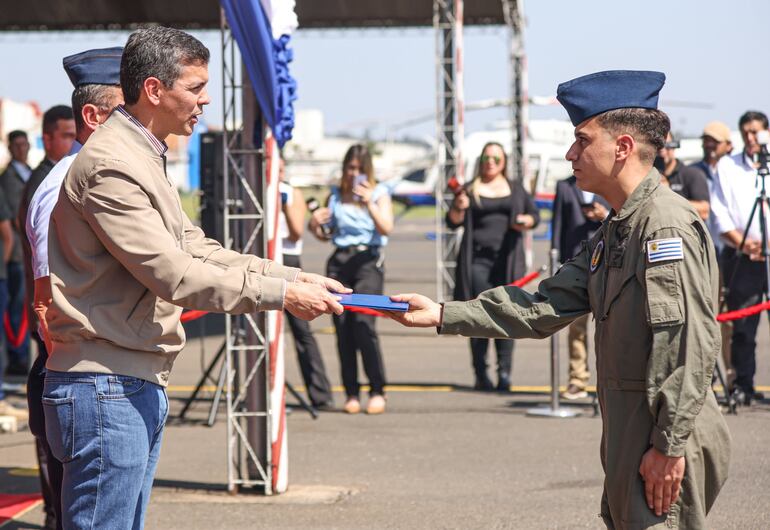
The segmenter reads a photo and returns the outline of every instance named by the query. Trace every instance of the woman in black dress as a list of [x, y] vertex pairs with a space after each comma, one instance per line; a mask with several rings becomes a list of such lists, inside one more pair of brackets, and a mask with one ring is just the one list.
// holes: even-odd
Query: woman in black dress
[[[446, 218], [448, 228], [464, 227], [464, 232], [457, 263], [454, 300], [471, 300], [487, 289], [512, 282], [526, 273], [523, 233], [534, 228], [539, 222], [539, 216], [536, 206], [519, 181], [508, 180], [506, 172], [507, 160], [503, 147], [499, 143], [491, 142], [484, 146], [475, 177], [456, 196]], [[488, 376], [486, 357], [489, 339], [471, 337], [470, 342], [475, 379], [475, 388], [481, 390], [491, 390], [495, 388]], [[497, 391], [509, 391], [511, 382], [513, 339], [494, 339], [497, 355]]]

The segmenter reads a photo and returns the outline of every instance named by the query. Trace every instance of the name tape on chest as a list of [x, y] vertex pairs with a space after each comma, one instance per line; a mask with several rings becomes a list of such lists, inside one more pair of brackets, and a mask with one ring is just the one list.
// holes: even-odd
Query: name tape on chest
[[665, 239], [652, 240], [647, 242], [647, 257], [648, 263], [654, 263], [664, 261], [679, 260], [683, 260], [684, 256], [682, 238], [667, 238]]

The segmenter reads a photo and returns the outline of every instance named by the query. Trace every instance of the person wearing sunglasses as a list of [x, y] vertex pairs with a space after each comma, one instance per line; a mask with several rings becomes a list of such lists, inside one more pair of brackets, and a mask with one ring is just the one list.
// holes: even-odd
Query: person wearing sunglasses
[[[533, 201], [520, 182], [510, 180], [507, 176], [507, 159], [503, 147], [499, 143], [491, 142], [485, 145], [480, 156], [476, 174], [472, 180], [458, 192], [446, 217], [447, 226], [453, 229], [463, 227], [464, 231], [457, 263], [454, 300], [471, 300], [487, 289], [512, 282], [526, 273], [523, 233], [532, 229], [539, 223], [539, 213]], [[487, 373], [487, 353], [489, 338], [470, 338], [470, 344], [475, 380], [474, 389], [487, 390], [510, 391], [512, 361], [514, 342], [509, 339], [494, 339], [497, 356], [497, 384], [495, 388]]]
[[[393, 212], [388, 187], [376, 183], [371, 152], [365, 145], [357, 144], [349, 148], [342, 162], [342, 175], [338, 186], [333, 186], [325, 207], [314, 210], [309, 225], [310, 230], [319, 240], [332, 242], [336, 249], [327, 262], [327, 274], [358, 293], [371, 294], [384, 294], [384, 250], [393, 227]], [[379, 414], [385, 412], [386, 402], [384, 392], [386, 381], [381, 349], [376, 329], [376, 316], [346, 311], [333, 317], [346, 401], [343, 410], [350, 415], [361, 411], [358, 376], [358, 354], [360, 350], [363, 367], [370, 384], [370, 394], [366, 409], [367, 414]]]

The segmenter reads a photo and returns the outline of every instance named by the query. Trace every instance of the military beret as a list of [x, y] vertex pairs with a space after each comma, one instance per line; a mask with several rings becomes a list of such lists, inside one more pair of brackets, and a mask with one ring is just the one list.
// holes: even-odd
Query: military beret
[[615, 70], [592, 73], [560, 84], [557, 89], [557, 99], [566, 109], [572, 123], [575, 126], [590, 118], [606, 111], [624, 108], [636, 108], [657, 109], [658, 95], [665, 82], [665, 73], [650, 71]]
[[88, 84], [115, 85], [120, 85], [120, 65], [123, 47], [113, 47], [112, 48], [94, 49], [68, 56], [63, 59], [63, 66], [74, 87]]

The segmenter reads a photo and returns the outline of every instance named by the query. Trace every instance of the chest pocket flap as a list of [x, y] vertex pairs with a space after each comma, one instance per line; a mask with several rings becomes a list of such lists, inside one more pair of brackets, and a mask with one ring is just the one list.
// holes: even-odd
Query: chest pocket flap
[[654, 327], [671, 326], [683, 323], [683, 315], [681, 295], [678, 277], [677, 263], [666, 263], [661, 265], [649, 266], [645, 271], [645, 278], [649, 324]]

